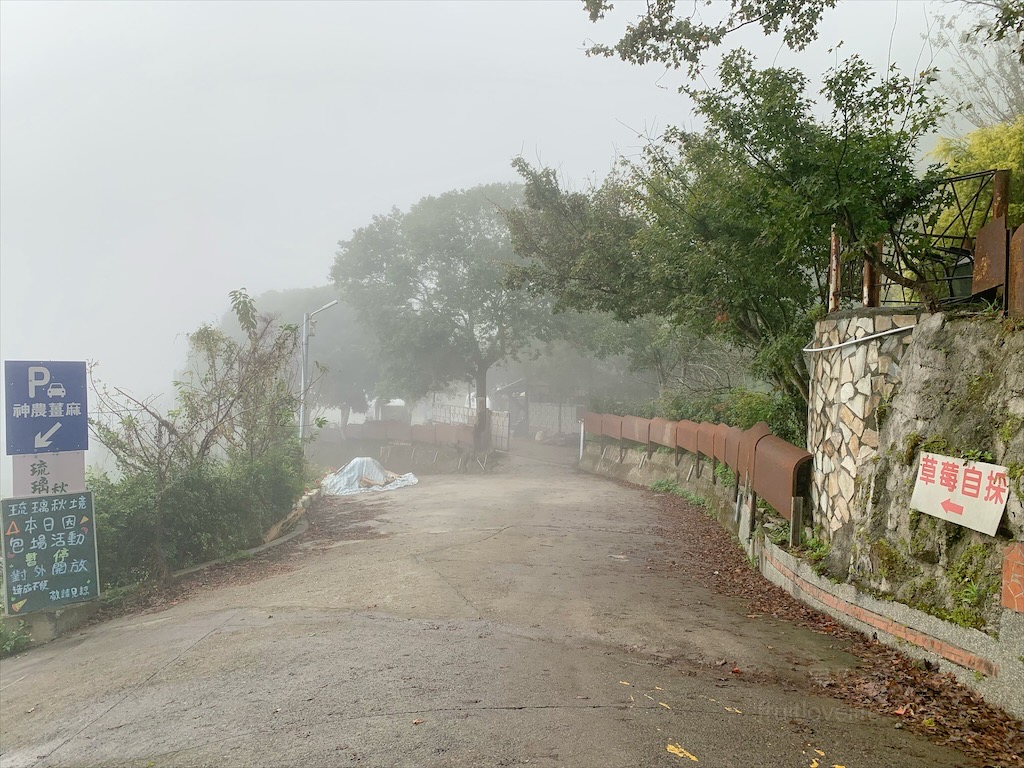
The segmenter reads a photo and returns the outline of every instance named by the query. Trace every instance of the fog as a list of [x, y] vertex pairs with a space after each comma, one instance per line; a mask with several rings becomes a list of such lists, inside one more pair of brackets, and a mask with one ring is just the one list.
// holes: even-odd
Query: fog
[[[52, 3], [7, 1], [0, 4], [0, 355], [4, 359], [98, 360], [101, 379], [142, 396], [165, 392], [185, 356], [184, 332], [223, 316], [229, 290], [245, 286], [250, 293], [325, 284], [337, 241], [393, 206], [406, 207], [425, 195], [496, 181], [515, 181], [509, 162], [516, 155], [559, 168], [570, 186], [604, 177], [619, 155], [631, 156], [665, 125], [693, 125], [689, 102], [677, 92], [681, 74], [583, 55], [586, 40], [611, 41], [642, 6], [619, 2], [609, 20], [593, 26], [578, 2]], [[922, 2], [852, 1], [828, 15], [818, 43], [801, 55], [752, 33], [742, 40], [765, 63], [796, 64], [817, 75], [838, 57], [828, 50], [840, 40], [881, 69], [892, 58], [908, 69], [923, 67], [929, 58], [921, 39], [935, 6]]]

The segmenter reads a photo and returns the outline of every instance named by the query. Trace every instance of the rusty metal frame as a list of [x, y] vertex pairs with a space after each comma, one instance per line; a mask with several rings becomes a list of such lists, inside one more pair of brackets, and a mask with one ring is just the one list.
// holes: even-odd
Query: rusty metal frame
[[[965, 300], [978, 292], [969, 286], [976, 261], [976, 237], [986, 224], [1007, 214], [1009, 202], [1009, 170], [994, 169], [951, 177], [939, 181], [933, 191], [934, 210], [954, 210], [954, 216], [940, 228], [937, 218], [923, 216], [909, 217], [891, 228], [889, 236], [876, 246], [883, 262], [896, 271], [915, 275], [923, 283], [934, 286], [938, 301]], [[829, 311], [835, 311], [846, 305], [878, 306], [883, 305], [914, 305], [922, 303], [923, 297], [916, 295], [908, 288], [881, 276], [870, 261], [858, 259], [842, 260], [842, 248], [833, 230], [829, 267]], [[919, 252], [922, 242], [926, 251], [922, 256]]]

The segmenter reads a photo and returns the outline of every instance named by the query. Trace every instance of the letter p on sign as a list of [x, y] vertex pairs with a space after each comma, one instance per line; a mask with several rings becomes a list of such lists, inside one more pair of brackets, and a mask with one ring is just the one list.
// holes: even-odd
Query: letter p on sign
[[36, 388], [45, 387], [51, 378], [49, 370], [45, 367], [41, 366], [29, 366], [28, 371], [29, 398], [34, 400]]

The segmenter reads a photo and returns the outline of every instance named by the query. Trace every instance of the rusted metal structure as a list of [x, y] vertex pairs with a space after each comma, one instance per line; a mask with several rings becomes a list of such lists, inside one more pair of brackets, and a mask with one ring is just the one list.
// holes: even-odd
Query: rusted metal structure
[[927, 304], [941, 305], [979, 298], [1001, 304], [1005, 313], [1015, 317], [1024, 316], [1024, 287], [1016, 276], [1024, 273], [1021, 250], [1012, 248], [1007, 222], [1010, 199], [1010, 170], [991, 170], [948, 178], [937, 185], [933, 193], [935, 216], [910, 219], [900, 222], [874, 247], [874, 257], [892, 271], [902, 275], [917, 287], [908, 287], [884, 276], [871, 258], [844, 258], [842, 244], [833, 227], [830, 246], [828, 311], [859, 304], [866, 307]]
[[660, 446], [673, 449], [677, 449], [677, 423], [658, 417], [651, 420], [650, 427], [650, 442]]
[[677, 430], [676, 435], [677, 447], [686, 451], [696, 454], [698, 450], [698, 424], [688, 420], [684, 420], [677, 423]]
[[735, 474], [734, 495], [738, 499], [741, 491], [749, 491], [752, 509], [756, 516], [757, 498], [761, 498], [791, 523], [791, 543], [799, 544], [804, 520], [805, 499], [809, 496], [812, 455], [805, 450], [774, 436], [767, 424], [761, 422], [746, 430], [708, 422], [697, 424], [691, 421], [672, 422], [664, 419], [641, 419], [630, 416], [621, 417], [604, 414], [585, 413], [583, 417], [584, 435], [608, 445], [617, 445], [621, 462], [628, 444], [646, 449], [645, 457], [650, 455], [656, 445], [676, 449], [676, 464], [683, 453], [694, 455], [694, 465], [699, 476], [702, 456], [723, 464]]

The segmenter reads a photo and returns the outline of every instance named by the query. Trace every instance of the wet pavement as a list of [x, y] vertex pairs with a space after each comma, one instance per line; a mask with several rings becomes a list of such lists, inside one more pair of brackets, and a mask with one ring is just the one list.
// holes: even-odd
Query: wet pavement
[[950, 768], [967, 764], [962, 756], [895, 728], [895, 721], [845, 706], [816, 692], [818, 681], [857, 662], [834, 638], [776, 620], [748, 617], [744, 602], [717, 595], [687, 573], [651, 570], [646, 555], [673, 546], [658, 523], [658, 504], [649, 495], [551, 463], [512, 457], [487, 475], [425, 476], [415, 488], [325, 502], [316, 514], [332, 523], [280, 548], [289, 570], [258, 581], [211, 589], [169, 609], [110, 621], [0, 663], [0, 766], [587, 766], [755, 766]]

